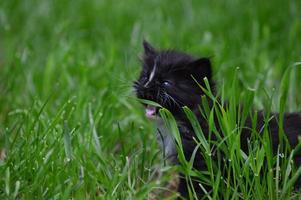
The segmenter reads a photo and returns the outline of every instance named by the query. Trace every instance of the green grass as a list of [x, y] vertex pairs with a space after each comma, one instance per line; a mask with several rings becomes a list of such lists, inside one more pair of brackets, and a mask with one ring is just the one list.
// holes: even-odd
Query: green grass
[[[211, 56], [213, 63], [219, 94], [234, 104], [238, 102], [259, 109], [265, 108], [275, 111], [298, 111], [301, 107], [300, 87], [301, 70], [298, 66], [292, 68], [292, 73], [286, 73], [286, 78], [281, 78], [287, 69], [301, 61], [301, 1], [228, 1], [168, 1], [152, 0], [143, 2], [134, 0], [120, 1], [47, 0], [35, 1], [4, 0], [0, 2], [0, 149], [5, 149], [7, 156], [5, 160], [0, 161], [0, 199], [146, 199], [153, 193], [164, 190], [164, 183], [172, 177], [171, 172], [175, 170], [164, 166], [155, 139], [153, 126], [143, 117], [143, 110], [131, 91], [131, 81], [135, 80], [140, 70], [138, 58], [142, 51], [141, 44], [144, 37], [159, 48], [175, 48], [201, 56]], [[237, 199], [241, 196], [245, 199], [286, 199], [294, 194], [287, 185], [294, 174], [290, 171], [289, 158], [274, 157], [268, 154], [268, 150], [261, 142], [252, 144], [253, 151], [246, 155], [239, 153], [239, 146], [234, 145], [237, 138], [230, 135], [230, 139], [220, 145], [227, 153], [227, 146], [231, 151], [227, 154], [232, 161], [227, 164], [229, 171], [236, 169], [228, 178], [220, 179], [218, 172], [219, 162], [214, 163], [207, 157], [208, 165], [213, 166], [209, 173], [209, 182], [216, 185], [212, 197], [224, 194], [223, 199]], [[221, 112], [220, 120], [225, 128], [225, 135], [236, 131], [234, 107], [224, 109], [217, 106], [215, 112]], [[203, 176], [189, 168], [189, 164], [184, 162], [183, 169], [187, 175]], [[274, 164], [264, 168], [258, 159], [274, 160]], [[268, 169], [276, 167], [278, 162], [285, 170], [274, 170], [269, 178]], [[283, 176], [288, 175], [285, 182], [282, 177], [279, 183], [273, 177]], [[206, 152], [204, 140], [199, 146]], [[259, 171], [263, 172], [264, 176], [254, 176]], [[288, 193], [276, 192], [286, 188]], [[230, 188], [223, 180], [229, 180]], [[248, 158], [252, 164], [245, 163]], [[244, 179], [239, 178], [243, 173]]]

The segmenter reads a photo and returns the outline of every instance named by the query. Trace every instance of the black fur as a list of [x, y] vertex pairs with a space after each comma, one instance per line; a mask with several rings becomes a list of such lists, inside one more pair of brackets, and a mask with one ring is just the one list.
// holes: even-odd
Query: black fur
[[[196, 82], [204, 86], [203, 78], [207, 78], [213, 90], [214, 88], [214, 83], [212, 79], [211, 61], [207, 58], [195, 58], [186, 54], [171, 50], [158, 50], [151, 46], [148, 42], [143, 41], [144, 53], [142, 59], [143, 68], [139, 78], [134, 84], [135, 91], [138, 98], [151, 100], [160, 104], [171, 112], [174, 116], [178, 123], [184, 150], [186, 158], [189, 159], [196, 146], [195, 142], [192, 138], [195, 136], [190, 124], [186, 118], [182, 108], [183, 106], [187, 106], [194, 111], [198, 118], [200, 125], [206, 137], [208, 134], [208, 125], [206, 121], [198, 111], [198, 106], [201, 101], [201, 95], [205, 95]], [[301, 115], [297, 113], [284, 114], [284, 130], [291, 146], [294, 147], [298, 144], [298, 135], [301, 134]], [[276, 152], [279, 144], [278, 137], [278, 114], [272, 114], [269, 123], [269, 131], [271, 135], [274, 153]], [[248, 147], [247, 141], [251, 134], [248, 128], [242, 130], [241, 139], [241, 148], [246, 151]], [[179, 192], [183, 198], [188, 198], [188, 193], [186, 185], [186, 181], [183, 177], [180, 181]], [[194, 163], [194, 168], [199, 169], [206, 169], [206, 165], [202, 161], [202, 156], [198, 153]], [[264, 116], [263, 112], [258, 112], [257, 121], [257, 129], [259, 133], [264, 123]], [[301, 166], [301, 155], [299, 151], [295, 157], [296, 164]], [[195, 189], [200, 197], [203, 195], [202, 192], [195, 181]], [[251, 119], [247, 119], [245, 126], [252, 127]], [[148, 80], [155, 66], [156, 69], [151, 81]], [[296, 184], [298, 188], [301, 184], [301, 180], [299, 179]]]

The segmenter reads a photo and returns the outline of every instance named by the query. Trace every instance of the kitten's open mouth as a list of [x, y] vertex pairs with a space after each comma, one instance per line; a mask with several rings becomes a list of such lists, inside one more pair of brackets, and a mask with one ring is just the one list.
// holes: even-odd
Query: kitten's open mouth
[[147, 105], [145, 109], [145, 113], [146, 117], [150, 119], [154, 119], [156, 116], [159, 110], [159, 108], [155, 106], [149, 105]]

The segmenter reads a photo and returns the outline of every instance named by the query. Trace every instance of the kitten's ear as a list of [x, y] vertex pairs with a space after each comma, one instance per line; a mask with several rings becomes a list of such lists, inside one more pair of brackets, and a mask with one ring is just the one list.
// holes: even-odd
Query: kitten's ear
[[207, 78], [210, 82], [212, 74], [211, 63], [209, 59], [207, 58], [200, 58], [198, 59], [197, 59], [188, 64], [188, 67], [190, 71], [191, 69], [191, 73], [197, 81], [203, 81], [203, 78], [207, 77]]
[[154, 55], [156, 54], [156, 50], [155, 49], [150, 43], [145, 40], [143, 40], [144, 54], [147, 56]]

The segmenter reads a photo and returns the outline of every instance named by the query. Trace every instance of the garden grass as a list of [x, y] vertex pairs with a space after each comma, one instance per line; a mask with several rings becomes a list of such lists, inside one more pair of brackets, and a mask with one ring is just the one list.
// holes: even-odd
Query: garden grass
[[[253, 138], [249, 152], [241, 152], [238, 144], [240, 127], [235, 119], [240, 118], [242, 124], [248, 110], [238, 112], [235, 107], [238, 103], [257, 110], [263, 109], [274, 112], [301, 111], [301, 68], [301, 2], [296, 0], [288, 1], [207, 1], [187, 0], [168, 1], [153, 0], [145, 1], [129, 0], [123, 1], [85, 0], [29, 0], [25, 1], [3, 0], [0, 5], [0, 199], [135, 199], [162, 198], [167, 184], [174, 176], [175, 171], [184, 171], [187, 178], [202, 177], [203, 184], [209, 183], [215, 186], [212, 192], [208, 191], [207, 199], [280, 199], [299, 198], [291, 188], [295, 178], [301, 171], [293, 165], [290, 152], [282, 153], [283, 149], [279, 148], [279, 154], [273, 156], [269, 149], [267, 129], [262, 138]], [[191, 162], [181, 158], [182, 167], [171, 167], [165, 164], [156, 142], [155, 128], [144, 116], [143, 109], [132, 90], [132, 83], [137, 77], [141, 68], [139, 58], [142, 52], [142, 39], [146, 39], [156, 47], [177, 49], [199, 56], [209, 56], [213, 63], [214, 79], [217, 84], [216, 91], [223, 101], [230, 101], [230, 107], [223, 107], [217, 103], [212, 110], [203, 108], [213, 133], [217, 134], [212, 117], [216, 113], [226, 136], [219, 141], [218, 148], [228, 157], [214, 161], [210, 158], [213, 142], [205, 140], [199, 127], [195, 126], [200, 148], [204, 154], [209, 170], [205, 172], [197, 172], [191, 168]], [[163, 108], [161, 113], [177, 138], [177, 131], [172, 116]], [[186, 107], [185, 111], [193, 122], [193, 115]], [[223, 172], [220, 165], [226, 166]], [[191, 198], [196, 195], [191, 191]], [[213, 99], [212, 93], [207, 91]]]

